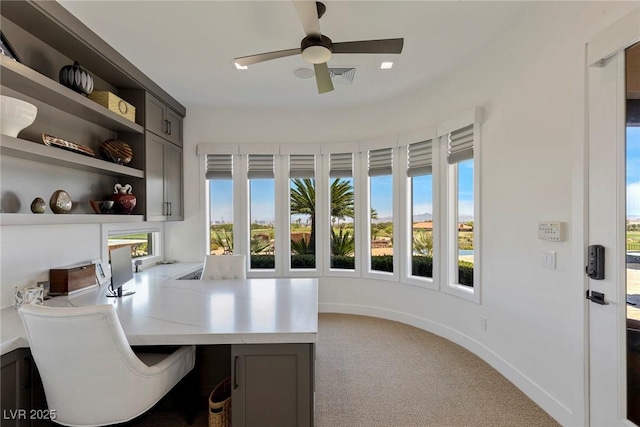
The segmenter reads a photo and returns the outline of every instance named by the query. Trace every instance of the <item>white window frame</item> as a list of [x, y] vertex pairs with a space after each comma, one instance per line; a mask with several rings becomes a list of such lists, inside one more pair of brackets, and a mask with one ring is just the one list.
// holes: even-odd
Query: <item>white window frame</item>
[[[321, 246], [318, 241], [320, 234], [319, 227], [321, 223], [320, 206], [320, 194], [318, 193], [320, 189], [319, 178], [321, 170], [319, 158], [319, 154], [311, 153], [304, 153], [314, 155], [315, 176], [314, 174], [316, 198], [315, 217], [316, 235], [315, 247], [316, 264], [315, 268], [296, 269], [292, 268], [291, 261], [291, 241], [290, 237], [291, 229], [291, 189], [290, 166], [290, 155], [280, 155], [284, 165], [283, 170], [283, 185], [285, 186], [286, 202], [276, 205], [276, 216], [278, 216], [278, 210], [280, 206], [284, 211], [282, 216], [283, 228], [287, 230], [287, 237], [283, 242], [287, 248], [286, 252], [287, 256], [284, 260], [286, 275], [289, 277], [318, 277], [322, 269], [320, 265], [322, 257]], [[276, 233], [276, 240], [278, 236]]]
[[[402, 235], [400, 231], [400, 205], [401, 179], [397, 177], [398, 171], [405, 172], [400, 168], [399, 149], [396, 141], [386, 141], [371, 142], [361, 146], [361, 151], [358, 155], [360, 162], [359, 174], [363, 180], [361, 195], [355, 199], [360, 202], [363, 208], [360, 213], [361, 232], [365, 239], [360, 241], [365, 243], [360, 260], [362, 267], [362, 278], [395, 282], [400, 282], [400, 258], [404, 256], [403, 252]], [[371, 220], [370, 216], [371, 208], [370, 194], [371, 190], [368, 166], [368, 151], [381, 148], [392, 148], [392, 182], [393, 200], [392, 204], [393, 210], [393, 242], [394, 246], [393, 257], [393, 273], [372, 270], [371, 265]]]
[[[324, 183], [323, 188], [324, 197], [321, 200], [321, 209], [325, 228], [323, 232], [324, 239], [323, 240], [322, 251], [323, 257], [326, 261], [322, 270], [323, 276], [332, 277], [360, 277], [362, 270], [362, 257], [361, 253], [363, 244], [357, 238], [363, 231], [360, 218], [360, 189], [361, 185], [360, 168], [360, 157], [357, 144], [341, 144], [333, 149], [329, 146], [323, 150], [322, 161], [322, 179]], [[354, 260], [355, 267], [353, 270], [349, 269], [335, 269], [331, 268], [331, 244], [328, 236], [331, 228], [331, 201], [330, 186], [333, 179], [329, 176], [330, 166], [330, 153], [348, 153], [350, 152], [353, 157], [352, 174], [354, 198], [354, 233], [356, 237], [355, 241]]]
[[[441, 201], [441, 230], [440, 253], [445, 254], [439, 263], [442, 274], [441, 291], [467, 300], [479, 304], [481, 303], [481, 258], [482, 254], [481, 237], [481, 160], [481, 125], [483, 112], [481, 108], [476, 108], [466, 112], [459, 116], [441, 124], [438, 128], [438, 146], [439, 151], [438, 158], [443, 167], [439, 168], [439, 175], [443, 181], [438, 185], [443, 191]], [[473, 156], [474, 168], [474, 274], [474, 286], [470, 287], [453, 282], [457, 276], [458, 262], [458, 232], [457, 225], [458, 221], [457, 164], [449, 165], [447, 161], [447, 153], [448, 135], [450, 131], [461, 128], [474, 123], [474, 152]]]
[[[288, 246], [282, 236], [283, 224], [284, 220], [281, 214], [279, 217], [278, 207], [283, 205], [285, 198], [283, 186], [283, 176], [285, 173], [283, 165], [282, 156], [273, 153], [274, 159], [274, 199], [275, 208], [274, 212], [275, 216], [274, 221], [274, 249], [275, 269], [251, 269], [250, 239], [251, 234], [250, 227], [251, 222], [250, 185], [250, 179], [247, 173], [243, 174], [245, 185], [246, 183], [244, 198], [246, 201], [246, 224], [245, 226], [246, 234], [244, 243], [248, 260], [247, 267], [247, 277], [263, 278], [278, 277], [283, 276], [285, 262], [282, 256], [276, 254], [286, 252]], [[248, 172], [246, 164], [248, 154], [243, 156], [245, 163], [245, 172]], [[273, 154], [257, 152], [256, 154]], [[288, 225], [288, 218], [286, 222]]]
[[432, 171], [431, 175], [432, 179], [432, 219], [433, 227], [432, 231], [433, 245], [433, 254], [432, 277], [413, 276], [412, 272], [413, 250], [413, 228], [412, 207], [413, 200], [412, 177], [406, 176], [407, 152], [407, 146], [402, 146], [400, 150], [400, 163], [406, 167], [399, 173], [405, 177], [398, 179], [403, 181], [403, 187], [401, 193], [401, 204], [404, 214], [401, 218], [402, 222], [401, 227], [403, 243], [402, 247], [401, 272], [401, 282], [407, 284], [433, 290], [439, 289], [438, 272], [439, 248], [438, 229], [439, 225], [437, 212], [438, 212], [437, 174], [438, 158], [438, 146], [437, 139], [433, 138], [432, 148], [433, 158]]
[[[102, 248], [101, 255], [102, 261], [105, 266], [109, 264], [109, 258], [108, 241], [109, 237], [115, 237], [121, 235], [137, 234], [138, 233], [151, 234], [153, 254], [145, 257], [140, 257], [135, 259], [142, 262], [141, 267], [148, 267], [167, 260], [171, 260], [175, 259], [170, 246], [164, 244], [164, 223], [131, 223], [133, 224], [121, 223], [117, 224], [111, 223], [103, 223], [101, 226], [101, 232]], [[165, 245], [167, 250], [165, 251]]]

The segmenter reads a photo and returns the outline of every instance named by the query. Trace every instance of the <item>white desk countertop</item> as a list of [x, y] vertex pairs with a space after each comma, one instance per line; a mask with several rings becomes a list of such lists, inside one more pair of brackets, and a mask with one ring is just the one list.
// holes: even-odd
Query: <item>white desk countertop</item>
[[[153, 267], [144, 272], [133, 275], [135, 284], [130, 283], [122, 289], [137, 291], [134, 295], [126, 296], [120, 299], [106, 297], [107, 289], [106, 285], [69, 297], [57, 297], [46, 301], [45, 306], [82, 306], [113, 303], [130, 345], [236, 344], [285, 343], [312, 343], [317, 341], [318, 301], [317, 279], [287, 278], [203, 281], [175, 279], [198, 269], [202, 265], [178, 263]], [[29, 346], [16, 308], [10, 307], [0, 311], [1, 329], [1, 354], [5, 354], [15, 349]]]

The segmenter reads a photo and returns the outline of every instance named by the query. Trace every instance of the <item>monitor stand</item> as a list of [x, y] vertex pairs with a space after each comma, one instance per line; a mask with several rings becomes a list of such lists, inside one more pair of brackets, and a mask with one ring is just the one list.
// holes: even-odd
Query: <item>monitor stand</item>
[[115, 292], [109, 289], [110, 293], [107, 293], [106, 297], [120, 298], [134, 294], [136, 292], [131, 290], [123, 292], [122, 287], [120, 287]]

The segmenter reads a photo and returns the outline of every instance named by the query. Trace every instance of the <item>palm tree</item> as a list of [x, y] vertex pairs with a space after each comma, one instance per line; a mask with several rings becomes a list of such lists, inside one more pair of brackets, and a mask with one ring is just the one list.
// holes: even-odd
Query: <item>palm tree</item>
[[[299, 214], [308, 215], [311, 226], [311, 230], [309, 243], [310, 253], [315, 254], [315, 214], [316, 204], [315, 179], [305, 178], [303, 179], [297, 178], [292, 180], [293, 186], [291, 190], [291, 214]], [[331, 216], [339, 218], [353, 218], [354, 214], [354, 197], [352, 184], [350, 182], [341, 180], [337, 178], [331, 183]]]
[[428, 232], [424, 230], [419, 230], [414, 233], [413, 240], [413, 248], [414, 254], [432, 257], [433, 255], [433, 239], [432, 232]]
[[355, 252], [355, 242], [353, 234], [348, 230], [340, 229], [338, 235], [332, 228], [331, 233], [331, 256], [353, 256]]

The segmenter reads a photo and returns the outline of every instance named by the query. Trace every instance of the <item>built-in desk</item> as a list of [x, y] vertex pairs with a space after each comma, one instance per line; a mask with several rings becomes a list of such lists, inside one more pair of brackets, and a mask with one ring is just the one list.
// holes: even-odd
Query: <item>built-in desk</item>
[[[318, 291], [316, 279], [290, 278], [205, 281], [168, 279], [140, 273], [124, 289], [136, 290], [136, 294], [118, 299], [106, 298], [106, 285], [71, 297], [59, 297], [46, 301], [47, 306], [83, 306], [99, 304], [113, 304], [129, 342], [132, 346], [193, 344], [198, 345], [231, 344], [231, 369], [234, 386], [232, 391], [234, 425], [289, 425], [296, 426], [313, 424], [314, 345], [317, 340], [318, 314]], [[16, 309], [2, 309], [2, 353], [29, 346]], [[292, 396], [292, 392], [296, 401], [283, 401], [281, 396]], [[288, 388], [279, 393], [281, 387]]]

